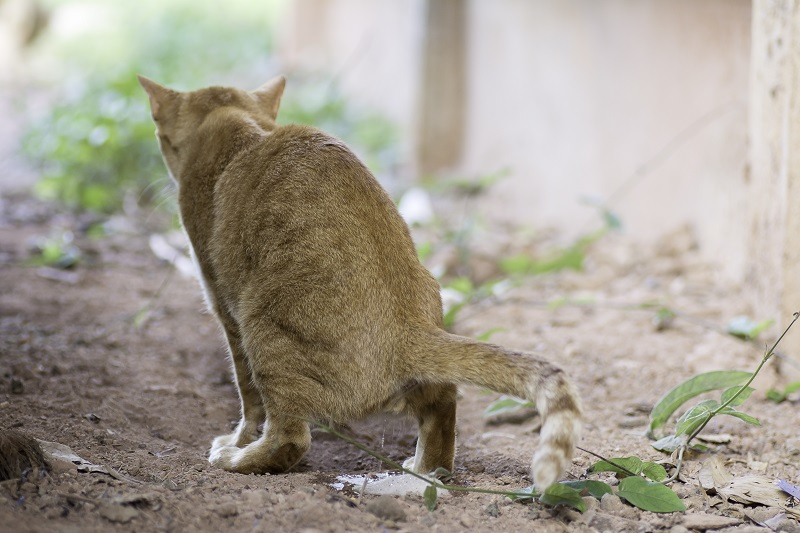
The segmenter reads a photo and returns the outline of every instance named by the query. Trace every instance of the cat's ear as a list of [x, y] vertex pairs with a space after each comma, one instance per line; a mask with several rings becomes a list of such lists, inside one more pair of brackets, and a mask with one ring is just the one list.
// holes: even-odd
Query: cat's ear
[[279, 75], [264, 84], [251, 93], [261, 104], [269, 114], [274, 121], [277, 116], [281, 99], [286, 83], [286, 79], [283, 75]]
[[152, 115], [154, 119], [166, 108], [170, 107], [172, 103], [176, 101], [179, 96], [178, 92], [163, 86], [139, 74], [137, 77], [140, 84], [148, 94], [150, 101]]

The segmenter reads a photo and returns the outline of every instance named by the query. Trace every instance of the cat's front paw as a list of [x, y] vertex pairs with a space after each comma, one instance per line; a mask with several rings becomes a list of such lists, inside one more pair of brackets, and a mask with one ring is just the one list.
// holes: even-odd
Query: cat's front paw
[[[225, 445], [214, 447], [213, 444], [209, 456], [209, 462], [213, 465], [229, 471], [233, 471], [234, 460], [236, 456], [241, 450], [235, 446], [223, 446]], [[215, 445], [219, 439], [224, 437], [218, 437], [214, 442]]]
[[216, 437], [212, 442], [209, 454], [212, 455], [221, 448], [236, 446], [236, 442], [239, 436], [237, 431], [233, 433]]

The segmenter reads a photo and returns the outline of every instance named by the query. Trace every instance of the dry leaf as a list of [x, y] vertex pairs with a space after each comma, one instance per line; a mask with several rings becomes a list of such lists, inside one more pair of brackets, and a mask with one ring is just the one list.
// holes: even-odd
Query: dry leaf
[[729, 499], [746, 504], [758, 504], [781, 509], [785, 512], [795, 517], [800, 517], [800, 508], [789, 507], [790, 496], [774, 484], [774, 480], [763, 476], [753, 475], [732, 479], [726, 486], [717, 488], [718, 493]]
[[70, 463], [74, 464], [79, 472], [98, 473], [106, 474], [119, 480], [134, 484], [140, 484], [141, 482], [123, 475], [113, 469], [100, 465], [93, 464], [78, 456], [68, 446], [58, 443], [36, 439], [40, 445], [44, 454], [51, 460]]
[[730, 443], [732, 439], [732, 435], [728, 434], [723, 434], [709, 435], [699, 434], [696, 438], [701, 441], [712, 444], [725, 444]]
[[726, 469], [721, 459], [717, 456], [712, 456], [704, 462], [698, 474], [698, 478], [703, 489], [712, 493], [717, 492], [719, 488], [728, 485], [734, 477]]

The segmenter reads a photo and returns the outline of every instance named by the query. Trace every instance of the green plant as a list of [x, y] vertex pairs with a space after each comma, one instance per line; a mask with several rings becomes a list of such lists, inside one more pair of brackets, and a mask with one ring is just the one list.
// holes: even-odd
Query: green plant
[[776, 403], [781, 403], [787, 400], [790, 395], [800, 390], [800, 381], [799, 381], [788, 384], [783, 391], [775, 389], [771, 389], [766, 392], [766, 395], [768, 399]]
[[82, 252], [74, 243], [74, 237], [72, 232], [68, 231], [54, 233], [47, 237], [39, 237], [34, 240], [33, 246], [33, 250], [35, 254], [30, 263], [34, 265], [41, 265], [64, 269], [69, 269], [76, 266], [82, 260], [83, 256]]
[[[426, 506], [431, 511], [436, 508], [438, 501], [438, 490], [495, 494], [521, 501], [536, 499], [543, 504], [555, 507], [561, 505], [572, 507], [581, 512], [587, 510], [583, 495], [590, 495], [600, 500], [604, 494], [614, 493], [614, 488], [602, 481], [585, 479], [555, 483], [542, 492], [538, 491], [534, 485], [510, 491], [460, 486], [441, 482], [440, 479], [448, 479], [452, 473], [440, 468], [430, 476], [421, 475], [405, 468], [400, 464], [390, 459], [332, 428], [319, 422], [312, 422], [323, 431], [330, 433], [401, 472], [424, 481], [426, 485], [422, 495]], [[653, 512], [669, 512], [684, 511], [685, 507], [675, 493], [661, 483], [666, 474], [664, 468], [655, 463], [643, 461], [634, 457], [615, 459], [603, 459], [595, 463], [590, 469], [589, 473], [613, 472], [621, 479], [616, 494], [636, 507]]]
[[516, 412], [522, 409], [527, 409], [534, 408], [535, 404], [529, 400], [525, 400], [515, 397], [506, 395], [502, 395], [496, 400], [490, 403], [484, 411], [483, 416], [485, 417], [489, 417]]
[[[52, 56], [65, 67], [62, 85], [55, 90], [54, 105], [34, 123], [23, 138], [23, 151], [41, 167], [42, 177], [35, 189], [42, 196], [62, 202], [74, 208], [113, 213], [125, 205], [151, 204], [162, 188], [170, 183], [159, 154], [146, 98], [135, 77], [139, 72], [180, 91], [220, 83], [254, 88], [271, 74], [265, 66], [272, 46], [270, 20], [274, 20], [280, 2], [268, 1], [255, 4], [242, 0], [229, 0], [222, 11], [214, 4], [183, 0], [110, 3], [88, 0], [86, 9], [97, 9], [100, 22], [95, 29], [70, 39], [52, 37], [39, 45], [39, 54]], [[393, 125], [379, 116], [360, 111], [344, 99], [329, 82], [323, 92], [321, 83], [293, 85], [280, 115], [283, 121], [310, 123], [332, 131], [354, 145], [369, 165], [392, 164], [394, 142]], [[102, 31], [107, 26], [117, 28], [114, 32]]]
[[655, 431], [666, 423], [675, 411], [687, 401], [705, 392], [713, 390], [723, 390], [719, 400], [708, 399], [700, 402], [683, 413], [678, 419], [673, 433], [658, 439], [653, 445], [657, 450], [668, 452], [678, 451], [678, 464], [670, 480], [677, 478], [680, 472], [684, 451], [690, 447], [698, 447], [691, 442], [715, 416], [722, 415], [733, 416], [751, 424], [760, 425], [757, 419], [748, 414], [736, 409], [745, 402], [754, 390], [750, 385], [763, 367], [774, 354], [778, 345], [800, 316], [800, 312], [794, 314], [793, 318], [781, 335], [765, 353], [756, 369], [751, 373], [739, 371], [720, 371], [704, 373], [693, 377], [675, 387], [658, 402], [651, 413], [649, 432], [650, 438], [657, 438]]

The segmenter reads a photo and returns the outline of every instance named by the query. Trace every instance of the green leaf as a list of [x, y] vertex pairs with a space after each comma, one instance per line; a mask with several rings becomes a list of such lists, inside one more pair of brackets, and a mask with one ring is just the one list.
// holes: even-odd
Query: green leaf
[[745, 316], [739, 316], [731, 320], [727, 326], [727, 332], [733, 336], [745, 340], [752, 340], [758, 337], [759, 334], [773, 325], [774, 321], [769, 319], [757, 322]]
[[423, 496], [426, 507], [429, 511], [433, 511], [436, 508], [438, 495], [436, 487], [429, 485], [424, 489]]
[[787, 395], [783, 392], [776, 389], [771, 389], [766, 392], [767, 399], [775, 403], [781, 403], [787, 399]]
[[547, 488], [539, 498], [540, 502], [553, 507], [560, 505], [568, 506], [576, 509], [581, 512], [586, 512], [586, 504], [580, 494], [580, 491], [560, 483], [554, 483]]
[[653, 481], [659, 482], [667, 478], [667, 473], [663, 466], [659, 464], [651, 462], [644, 462], [642, 472], [647, 478]]
[[685, 511], [686, 507], [674, 492], [663, 484], [646, 480], [640, 477], [628, 477], [620, 482], [617, 495], [638, 508], [651, 512], [662, 513]]
[[607, 227], [612, 230], [618, 230], [622, 228], [622, 223], [620, 217], [614, 212], [607, 208], [603, 210], [603, 219]]
[[607, 460], [602, 460], [595, 463], [589, 468], [589, 473], [604, 472], [615, 472], [619, 477], [630, 476], [630, 474], [622, 469], [626, 469], [636, 475], [642, 472], [644, 464], [642, 460], [634, 456], [623, 458], [614, 458]]
[[586, 240], [579, 240], [578, 242], [567, 248], [555, 252], [542, 260], [524, 255], [517, 255], [501, 259], [499, 263], [502, 270], [508, 274], [538, 275], [550, 273], [568, 269], [578, 271], [582, 271], [586, 250], [590, 242]]
[[455, 324], [456, 318], [458, 314], [461, 310], [468, 302], [464, 301], [452, 305], [443, 316], [443, 324], [445, 329], [449, 329]]
[[534, 403], [527, 400], [524, 400], [511, 396], [504, 395], [488, 405], [483, 414], [484, 417], [488, 417], [517, 411], [526, 408], [531, 408], [535, 407]]
[[700, 394], [713, 390], [724, 389], [745, 382], [752, 374], [742, 371], [713, 371], [694, 376], [673, 388], [656, 404], [650, 416], [650, 424], [648, 434], [650, 438], [655, 439], [655, 430], [663, 426], [677, 409], [684, 403]]
[[743, 388], [742, 392], [737, 396], [733, 402], [729, 404], [730, 407], [734, 407], [743, 404], [750, 396], [754, 390], [752, 387], [748, 387], [744, 388], [740, 386], [734, 386], [727, 389], [723, 392], [719, 403], [724, 404], [738, 393]]
[[678, 419], [676, 430], [676, 436], [686, 435], [690, 435], [699, 427], [704, 424], [706, 420], [710, 418], [712, 412], [721, 405], [715, 400], [706, 400], [694, 406]]
[[431, 255], [433, 251], [433, 246], [431, 242], [426, 241], [417, 243], [416, 248], [418, 257], [421, 262], [425, 262]]
[[495, 333], [508, 331], [504, 328], [500, 327], [496, 327], [490, 329], [483, 333], [477, 336], [475, 339], [484, 342], [488, 342]]
[[540, 496], [534, 485], [530, 485], [530, 486], [514, 491], [514, 493], [510, 493], [506, 496], [512, 500], [528, 500]]
[[443, 467], [437, 467], [437, 469], [432, 474], [434, 478], [441, 479], [447, 479], [452, 477], [452, 472]]
[[723, 409], [719, 414], [729, 415], [740, 419], [750, 424], [754, 425], [761, 426], [760, 422], [755, 418], [745, 413], [741, 412], [729, 407]]
[[766, 395], [768, 399], [776, 403], [780, 403], [788, 399], [789, 395], [800, 390], [800, 381], [791, 383], [782, 391], [775, 389], [771, 389], [767, 391]]
[[465, 295], [471, 295], [475, 290], [475, 286], [469, 278], [465, 277], [459, 277], [452, 280], [446, 287], [451, 288]]
[[652, 443], [651, 446], [657, 450], [667, 453], [672, 453], [685, 443], [683, 439], [675, 435], [670, 435], [662, 438], [657, 441]]
[[623, 469], [626, 469], [636, 475], [642, 474], [655, 481], [661, 481], [667, 477], [665, 469], [660, 465], [656, 463], [647, 461], [643, 461], [637, 457], [633, 456], [624, 458], [614, 458], [607, 461], [603, 460], [597, 462], [589, 468], [589, 472], [615, 472], [619, 478], [631, 475]]
[[560, 483], [566, 486], [579, 491], [584, 495], [584, 491], [597, 499], [601, 499], [604, 494], [613, 494], [613, 489], [608, 484], [601, 481], [585, 479], [585, 480], [564, 481]]

